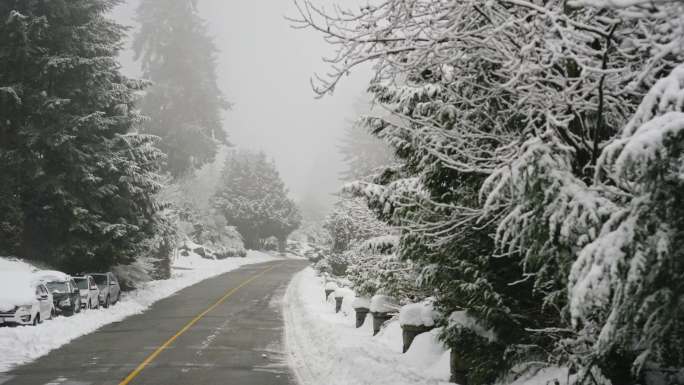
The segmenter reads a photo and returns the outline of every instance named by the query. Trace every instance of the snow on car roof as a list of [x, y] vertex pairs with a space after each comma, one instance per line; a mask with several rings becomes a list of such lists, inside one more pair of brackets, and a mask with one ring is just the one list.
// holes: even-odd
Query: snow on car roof
[[67, 281], [71, 278], [69, 275], [59, 271], [49, 270], [42, 270], [34, 273], [36, 277], [40, 280], [44, 282], [63, 282]]
[[0, 272], [6, 272], [10, 271], [14, 272], [18, 271], [27, 272], [36, 271], [37, 269], [32, 265], [18, 258], [12, 257], [4, 257], [0, 256]]
[[0, 310], [9, 310], [16, 306], [31, 305], [36, 298], [35, 286], [40, 282], [35, 275], [31, 273], [22, 271], [0, 271]]

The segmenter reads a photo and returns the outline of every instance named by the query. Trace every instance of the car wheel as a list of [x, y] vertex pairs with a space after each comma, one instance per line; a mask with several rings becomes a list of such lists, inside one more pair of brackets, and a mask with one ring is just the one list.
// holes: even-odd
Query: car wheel
[[111, 297], [107, 296], [103, 305], [104, 309], [109, 308], [110, 304], [110, 298]]
[[40, 317], [40, 313], [38, 312], [35, 317], [33, 323], [34, 326], [39, 324], [43, 322], [41, 321]]

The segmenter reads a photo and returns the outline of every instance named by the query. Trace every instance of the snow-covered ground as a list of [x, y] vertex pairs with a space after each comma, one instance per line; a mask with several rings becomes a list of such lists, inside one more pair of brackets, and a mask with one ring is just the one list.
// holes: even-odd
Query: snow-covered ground
[[[402, 332], [399, 319], [390, 320], [377, 336], [372, 336], [372, 317], [368, 313], [364, 326], [355, 329], [355, 314], [352, 306], [354, 302], [373, 306], [369, 299], [355, 299], [346, 295], [340, 313], [335, 313], [333, 295], [326, 302], [324, 293], [325, 285], [322, 278], [316, 276], [314, 270], [309, 267], [296, 275], [288, 286], [283, 303], [283, 311], [285, 322], [285, 343], [288, 362], [302, 385], [359, 385], [363, 384], [384, 385], [447, 385], [450, 375], [450, 352], [438, 339], [438, 329], [418, 335], [407, 352], [402, 354]], [[566, 368], [549, 367], [503, 382], [507, 385], [545, 385], [557, 383], [566, 384], [569, 376]], [[429, 324], [433, 319], [432, 306], [424, 303], [404, 307], [402, 318], [405, 324]], [[483, 335], [488, 337], [490, 332], [482, 330]]]
[[288, 287], [283, 303], [285, 326], [285, 343], [289, 362], [301, 385], [353, 385], [360, 384], [425, 385], [448, 384], [450, 352], [437, 340], [436, 330], [417, 336], [407, 354], [402, 354], [402, 333], [398, 320], [390, 321], [377, 336], [372, 337], [372, 318], [368, 314], [365, 324], [359, 329], [355, 329], [355, 314], [351, 306], [351, 301], [344, 301], [341, 312], [335, 315], [333, 295], [326, 303], [324, 292], [324, 284], [310, 267], [295, 276]]
[[[0, 327], [0, 373], [8, 370], [13, 366], [31, 361], [63, 345], [80, 336], [90, 333], [107, 324], [118, 321], [132, 315], [142, 313], [158, 300], [165, 298], [184, 288], [206, 279], [238, 268], [244, 265], [265, 262], [277, 259], [277, 257], [255, 251], [248, 251], [247, 258], [230, 258], [222, 260], [212, 260], [204, 259], [193, 253], [187, 257], [181, 257], [173, 263], [174, 268], [172, 279], [149, 282], [137, 290], [123, 294], [121, 300], [115, 305], [107, 309], [85, 311], [70, 317], [59, 317], [36, 326], [14, 327]], [[27, 272], [33, 270], [32, 265], [19, 261], [14, 261], [0, 258], [0, 270], [7, 271], [11, 270]]]

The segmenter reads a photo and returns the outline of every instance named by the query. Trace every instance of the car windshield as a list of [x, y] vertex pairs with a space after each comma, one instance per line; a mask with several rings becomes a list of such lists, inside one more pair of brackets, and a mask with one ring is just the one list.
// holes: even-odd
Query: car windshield
[[79, 289], [82, 289], [87, 290], [88, 288], [87, 280], [84, 278], [78, 278], [76, 279], [75, 280], [77, 285]]
[[67, 287], [65, 282], [50, 282], [46, 284], [49, 290], [52, 292], [62, 293], [67, 292]]
[[95, 282], [98, 286], [102, 286], [107, 284], [107, 276], [105, 275], [92, 275], [93, 279], [94, 277]]

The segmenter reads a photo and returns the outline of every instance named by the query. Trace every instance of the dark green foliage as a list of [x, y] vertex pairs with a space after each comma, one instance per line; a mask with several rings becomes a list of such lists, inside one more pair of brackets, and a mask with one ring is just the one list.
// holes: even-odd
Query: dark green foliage
[[7, 209], [0, 212], [0, 255], [12, 254], [49, 263], [60, 268], [73, 271], [105, 268], [115, 264], [131, 262], [140, 251], [140, 244], [154, 235], [155, 213], [162, 208], [153, 197], [162, 186], [156, 173], [163, 156], [154, 146], [158, 138], [132, 133], [142, 119], [135, 110], [136, 92], [143, 89], [144, 84], [126, 78], [120, 74], [117, 59], [125, 29], [104, 16], [118, 1], [106, 0], [40, 1], [36, 0], [0, 2], [0, 148], [0, 200]]
[[[521, 280], [524, 270], [522, 258], [517, 252], [500, 256], [492, 235], [497, 231], [494, 225], [480, 222], [479, 214], [468, 218], [468, 208], [475, 212], [480, 208], [479, 192], [486, 177], [482, 174], [457, 171], [447, 167], [424, 148], [413, 144], [421, 136], [420, 126], [396, 127], [388, 123], [369, 120], [368, 125], [375, 128], [375, 134], [395, 146], [397, 158], [402, 161], [402, 167], [389, 169], [375, 177], [374, 182], [382, 187], [382, 193], [376, 194], [364, 191], [369, 205], [380, 218], [396, 226], [404, 226], [399, 247], [399, 255], [406, 261], [411, 261], [422, 271], [419, 277], [419, 289], [434, 295], [436, 309], [446, 316], [456, 311], [465, 311], [501, 337], [496, 342], [488, 341], [457, 325], [451, 325], [446, 317], [440, 323], [445, 327], [442, 337], [469, 367], [469, 381], [473, 384], [490, 384], [517, 364], [533, 357], [543, 361], [547, 357], [539, 353], [552, 348], [555, 341], [543, 334], [527, 331], [558, 325], [562, 316], [559, 308], [545, 306], [544, 296], [548, 290], [565, 289], [564, 282], [553, 282], [557, 286], [536, 288], [533, 280]], [[418, 117], [424, 110], [414, 111], [417, 102], [430, 103], [419, 99], [402, 106], [402, 113]], [[406, 181], [417, 178], [426, 196], [404, 188]], [[388, 89], [377, 89], [379, 96], [389, 102], [393, 96]], [[445, 127], [455, 122], [443, 121]], [[460, 222], [459, 226], [451, 225]]]
[[142, 0], [137, 10], [137, 20], [142, 27], [135, 37], [134, 50], [143, 67], [143, 76], [154, 84], [148, 89], [141, 105], [142, 112], [150, 118], [144, 125], [144, 130], [162, 138], [159, 147], [168, 157], [165, 169], [176, 177], [194, 171], [215, 158], [219, 144], [226, 144], [226, 134], [222, 126], [222, 114], [228, 106], [217, 85], [215, 55], [216, 49], [196, 8], [196, 0]]
[[470, 329], [454, 326], [447, 329], [442, 337], [447, 344], [453, 348], [457, 346], [457, 353], [462, 363], [467, 370], [466, 373], [469, 383], [478, 384], [489, 384], [493, 383], [497, 380], [497, 376], [509, 368], [504, 358], [506, 349], [505, 343], [500, 341], [489, 341], [483, 337], [479, 336]]

